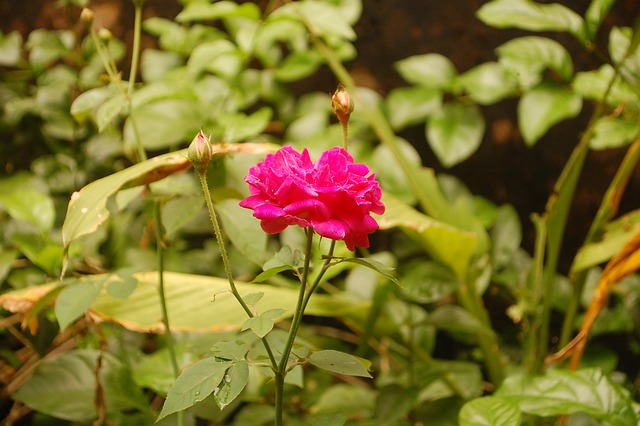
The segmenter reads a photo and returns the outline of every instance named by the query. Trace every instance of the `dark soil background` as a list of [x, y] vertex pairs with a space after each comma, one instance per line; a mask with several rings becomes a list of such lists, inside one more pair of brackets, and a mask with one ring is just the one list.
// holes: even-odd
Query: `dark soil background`
[[[347, 64], [359, 84], [372, 88], [384, 95], [391, 89], [405, 84], [391, 66], [396, 61], [412, 55], [434, 52], [446, 55], [462, 73], [480, 63], [495, 59], [494, 49], [509, 39], [527, 33], [515, 30], [500, 30], [487, 27], [475, 17], [475, 11], [486, 1], [476, 0], [437, 1], [431, 0], [364, 0], [363, 16], [356, 27], [358, 58]], [[543, 211], [552, 187], [584, 128], [592, 108], [586, 103], [581, 115], [554, 128], [532, 148], [527, 148], [519, 135], [515, 119], [517, 101], [507, 100], [483, 109], [488, 124], [482, 147], [472, 158], [448, 170], [442, 168], [426, 144], [423, 127], [410, 128], [401, 134], [418, 148], [427, 166], [458, 176], [477, 194], [483, 195], [497, 203], [512, 203], [520, 213], [525, 230], [525, 248], [532, 249], [533, 231], [530, 219], [532, 213]], [[611, 178], [624, 154], [624, 149], [590, 153], [579, 187], [566, 238], [566, 247], [561, 266], [566, 269], [583, 238]], [[34, 28], [74, 28], [78, 12], [76, 8], [60, 8], [51, 0], [0, 1], [0, 29], [5, 33], [16, 30], [25, 35]], [[130, 45], [133, 20], [133, 7], [130, 0], [93, 0], [89, 6], [96, 12], [96, 23], [107, 28]], [[636, 0], [619, 0], [604, 24], [600, 45], [606, 48], [606, 35], [612, 25], [629, 26], [640, 13], [640, 3]], [[576, 71], [592, 69], [600, 65], [570, 35], [551, 33], [546, 35], [562, 43], [572, 55]], [[174, 17], [181, 9], [175, 0], [146, 0], [144, 18], [153, 16]], [[337, 83], [332, 75], [325, 70], [311, 80], [303, 83], [302, 87], [331, 92]], [[622, 204], [623, 211], [640, 207], [640, 187], [637, 175], [630, 183]], [[563, 4], [583, 15], [591, 0], [562, 0]], [[154, 38], [144, 37], [143, 46], [154, 46]], [[267, 4], [262, 0], [256, 3]]]

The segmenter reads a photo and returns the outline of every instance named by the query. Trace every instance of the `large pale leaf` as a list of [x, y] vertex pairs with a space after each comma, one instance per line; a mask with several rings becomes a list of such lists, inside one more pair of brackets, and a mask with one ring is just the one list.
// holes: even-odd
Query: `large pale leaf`
[[[176, 152], [158, 156], [93, 182], [73, 194], [69, 203], [65, 220], [62, 227], [62, 236], [65, 250], [68, 250], [69, 244], [74, 240], [84, 235], [95, 232], [109, 217], [110, 212], [107, 206], [108, 201], [117, 193], [122, 190], [151, 183], [188, 168], [190, 164], [186, 156], [186, 150]], [[239, 153], [262, 153], [272, 150], [271, 145], [261, 144], [243, 144], [239, 145], [223, 144], [213, 145], [214, 154]]]
[[[178, 331], [216, 331], [240, 329], [248, 317], [229, 291], [228, 280], [221, 278], [167, 272], [164, 277], [168, 311], [172, 328]], [[126, 301], [110, 295], [108, 291], [103, 291], [89, 310], [94, 317], [118, 323], [131, 330], [141, 332], [156, 332], [164, 330], [157, 286], [157, 271], [133, 274], [138, 281], [136, 288]], [[236, 282], [238, 290], [242, 296], [258, 293], [264, 294], [253, 306], [259, 313], [280, 309], [286, 310], [278, 319], [292, 315], [299, 289], [276, 287], [265, 284], [251, 284]], [[332, 317], [345, 315], [356, 310], [365, 309], [369, 304], [349, 300], [335, 295], [316, 294], [310, 300], [305, 312], [311, 315]], [[44, 295], [60, 284], [46, 284], [5, 293], [0, 296], [0, 306], [12, 312], [26, 314]], [[86, 279], [92, 282], [107, 278], [107, 274], [92, 276]], [[112, 273], [109, 280], [118, 280], [117, 276]], [[78, 285], [88, 284], [81, 281]]]
[[636, 425], [640, 420], [637, 415], [638, 404], [634, 402], [628, 391], [597, 369], [586, 369], [577, 371], [557, 370], [548, 370], [545, 375], [537, 376], [520, 375], [508, 377], [495, 394], [501, 398], [514, 403], [524, 412], [541, 416], [554, 416], [579, 412], [583, 412], [588, 414], [608, 425]]
[[530, 0], [493, 0], [483, 5], [477, 12], [478, 18], [487, 24], [499, 28], [508, 28], [512, 27], [535, 31], [565, 31], [570, 32], [582, 39], [583, 27], [584, 23], [581, 17], [575, 12], [563, 5], [555, 3], [551, 4], [543, 4]]
[[523, 138], [526, 144], [530, 146], [534, 145], [552, 126], [565, 119], [576, 116], [580, 111], [582, 107], [582, 97], [566, 87], [548, 83], [543, 83], [523, 95], [520, 100], [518, 107], [518, 119]]
[[461, 85], [470, 96], [474, 100], [480, 104], [490, 105], [507, 97], [516, 94], [517, 90], [517, 81], [515, 77], [506, 67], [499, 63], [493, 62], [486, 62], [475, 67], [463, 74], [459, 79]]
[[378, 221], [381, 229], [400, 228], [416, 239], [432, 257], [446, 265], [454, 272], [459, 279], [464, 279], [469, 262], [478, 244], [478, 238], [475, 234], [455, 227], [434, 219], [423, 214], [409, 206], [386, 194], [383, 199], [386, 209], [385, 213]]

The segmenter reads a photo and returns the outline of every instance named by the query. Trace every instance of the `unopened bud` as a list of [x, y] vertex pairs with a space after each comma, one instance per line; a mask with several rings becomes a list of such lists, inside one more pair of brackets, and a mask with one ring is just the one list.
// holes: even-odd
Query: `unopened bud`
[[213, 149], [207, 136], [200, 130], [189, 146], [188, 151], [188, 158], [197, 172], [201, 174], [205, 173], [209, 162], [213, 155]]
[[94, 19], [94, 13], [91, 9], [87, 8], [83, 8], [80, 17], [81, 20], [86, 23], [91, 23]]
[[331, 98], [332, 102], [332, 107], [341, 124], [344, 125], [349, 121], [350, 114], [354, 111], [354, 105], [344, 85], [340, 83]]
[[111, 31], [106, 28], [100, 28], [98, 31], [98, 35], [99, 39], [106, 42], [110, 40], [112, 38], [112, 34]]

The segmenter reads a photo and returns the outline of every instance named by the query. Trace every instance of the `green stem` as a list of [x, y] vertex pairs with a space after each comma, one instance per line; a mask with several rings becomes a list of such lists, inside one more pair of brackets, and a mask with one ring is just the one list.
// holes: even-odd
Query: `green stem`
[[[307, 238], [304, 263], [297, 303], [287, 339], [279, 365], [279, 370], [283, 375], [286, 374], [288, 360], [294, 343], [298, 328], [302, 318], [305, 305], [305, 296], [307, 292], [307, 285], [310, 267], [311, 252], [313, 237], [313, 228], [306, 228], [305, 231]], [[311, 288], [307, 294], [311, 295]]]
[[[199, 178], [213, 228], [215, 238], [217, 242], [226, 276], [228, 280], [229, 286], [232, 294], [241, 306], [249, 318], [255, 317], [253, 312], [243, 299], [240, 294], [235, 284], [228, 256], [224, 243], [223, 236], [211, 197], [209, 190], [205, 170], [201, 173], [198, 173]], [[272, 368], [277, 375], [279, 370], [276, 359], [266, 337], [262, 337], [261, 339], [270, 360]]]
[[130, 118], [136, 139], [136, 150], [139, 161], [143, 161], [147, 159], [147, 157], [142, 140], [134, 115], [131, 114], [132, 108], [132, 97], [136, 80], [137, 73], [140, 54], [140, 41], [142, 26], [142, 6], [145, 0], [133, 0], [135, 10], [134, 15], [134, 29], [133, 38], [132, 57], [128, 85], [126, 93], [128, 104], [129, 118]]
[[[175, 342], [171, 331], [164, 286], [164, 265], [163, 228], [160, 201], [154, 202], [154, 210], [155, 222], [157, 259], [158, 279], [159, 284], [158, 289], [163, 323], [164, 325], [168, 351], [174, 375], [177, 379], [180, 373], [175, 347]], [[184, 425], [184, 411], [179, 411], [177, 417], [178, 426]]]

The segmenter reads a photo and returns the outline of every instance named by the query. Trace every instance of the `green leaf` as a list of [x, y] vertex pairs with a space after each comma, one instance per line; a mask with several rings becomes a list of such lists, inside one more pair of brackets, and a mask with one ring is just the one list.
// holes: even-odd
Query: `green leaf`
[[501, 63], [491, 62], [486, 62], [471, 69], [460, 76], [459, 81], [461, 85], [474, 101], [483, 105], [490, 105], [517, 93], [517, 81], [513, 73], [509, 72]]
[[449, 88], [452, 84], [457, 72], [452, 62], [444, 56], [439, 54], [423, 54], [409, 57], [396, 62], [394, 67], [406, 82], [427, 87], [444, 89]]
[[14, 187], [0, 193], [0, 208], [6, 210], [12, 218], [25, 221], [35, 225], [40, 232], [45, 233], [52, 229], [55, 219], [55, 209], [53, 201], [49, 195], [31, 188], [18, 187]]
[[246, 330], [250, 328], [257, 336], [261, 338], [265, 336], [273, 329], [274, 325], [274, 320], [278, 318], [283, 316], [287, 311], [283, 309], [272, 309], [267, 311], [266, 311], [260, 315], [249, 318], [244, 324], [241, 329], [242, 331]]
[[[164, 347], [148, 355], [144, 355], [136, 364], [132, 374], [133, 379], [139, 387], [150, 389], [162, 396], [166, 396], [169, 390], [176, 380], [175, 374], [172, 366], [171, 355], [168, 348]], [[187, 349], [184, 345], [177, 344], [175, 348], [176, 358], [179, 368], [183, 368], [199, 360], [199, 356], [192, 351]]]
[[632, 236], [640, 227], [640, 210], [635, 210], [606, 225], [601, 240], [582, 246], [575, 257], [572, 268], [572, 272], [575, 272], [593, 267], [603, 263], [607, 261], [617, 254]]
[[365, 364], [364, 360], [346, 353], [334, 350], [320, 350], [312, 353], [309, 358], [309, 362], [315, 366], [334, 373], [363, 377], [372, 378], [368, 370], [370, 363]]
[[202, 195], [187, 194], [171, 199], [162, 205], [162, 222], [166, 235], [171, 237], [182, 227], [197, 216], [201, 212], [204, 201]]
[[277, 67], [274, 74], [277, 79], [284, 82], [291, 82], [300, 80], [310, 75], [316, 71], [323, 62], [322, 56], [316, 50], [304, 50], [300, 51], [296, 51], [287, 56]]
[[[385, 193], [391, 194], [407, 204], [415, 204], [416, 200], [416, 194], [411, 188], [409, 181], [409, 176], [404, 172], [402, 167], [388, 146], [381, 144], [374, 148], [373, 154], [368, 162], [371, 168], [376, 174], [376, 178], [385, 189]], [[409, 162], [414, 167], [419, 168], [422, 162], [420, 155], [414, 146], [406, 140], [396, 136], [396, 148], [400, 150], [403, 154], [405, 161]]]
[[558, 42], [545, 37], [533, 36], [526, 36], [513, 39], [503, 44], [496, 49], [500, 63], [506, 71], [513, 75], [524, 89], [535, 86], [542, 80], [544, 71], [548, 69], [555, 71], [564, 81], [570, 80], [573, 74], [573, 63], [567, 50]]
[[226, 371], [232, 363], [228, 361], [219, 360], [214, 357], [210, 357], [201, 360], [188, 367], [182, 372], [168, 392], [165, 402], [157, 420], [158, 421], [170, 414], [186, 409], [203, 400], [217, 389], [224, 377]]
[[450, 104], [445, 104], [441, 110], [429, 117], [426, 129], [426, 134], [429, 145], [440, 162], [446, 167], [450, 167], [463, 161], [473, 154], [481, 143], [485, 128], [485, 121], [478, 107], [474, 105]]
[[520, 425], [522, 416], [518, 406], [509, 401], [498, 397], [488, 396], [487, 397], [477, 398], [466, 403], [459, 412], [459, 422], [460, 426], [505, 426]]
[[92, 350], [73, 350], [56, 357], [42, 360], [33, 373], [12, 396], [15, 400], [19, 401], [34, 410], [47, 415], [74, 422], [88, 423], [96, 419], [95, 396], [96, 387], [95, 378], [95, 367], [98, 357], [102, 355], [102, 363], [99, 371], [100, 380], [106, 401], [106, 407], [108, 415], [114, 415], [127, 410], [149, 411], [147, 399], [131, 379], [131, 371], [111, 354]]
[[287, 265], [281, 265], [283, 266], [278, 266], [267, 269], [255, 277], [252, 282], [261, 283], [266, 281], [280, 273], [286, 271], [298, 271], [291, 266]]
[[[621, 63], [620, 72], [626, 81], [635, 87], [640, 86], [640, 49], [637, 48], [640, 41], [640, 33], [634, 34], [634, 30], [625, 26], [625, 28], [613, 27], [609, 35], [609, 51], [614, 63]], [[635, 31], [640, 32], [640, 24]]]
[[594, 40], [596, 34], [602, 22], [609, 12], [616, 0], [592, 0], [585, 14], [585, 35], [586, 39], [591, 41]]
[[368, 419], [373, 417], [375, 410], [377, 391], [368, 387], [343, 384], [338, 384], [329, 387], [320, 397], [312, 408], [312, 412], [316, 413], [316, 415], [339, 414], [350, 417]]
[[389, 115], [389, 119], [391, 124], [395, 130], [400, 130], [408, 126], [420, 123], [440, 108], [442, 104], [442, 94], [440, 90], [432, 87], [416, 86], [410, 87], [401, 87], [393, 89], [388, 95], [386, 101], [386, 105]]
[[406, 272], [402, 275], [402, 294], [410, 299], [419, 303], [432, 303], [454, 293], [460, 287], [460, 282], [454, 273], [448, 268], [437, 262], [420, 260], [421, 261], [411, 262], [407, 264]]
[[105, 280], [87, 280], [87, 281], [69, 285], [64, 287], [57, 298], [55, 306], [55, 312], [61, 331], [70, 324], [86, 312], [95, 301], [100, 293]]
[[542, 83], [523, 95], [518, 105], [518, 114], [519, 126], [521, 130], [524, 141], [528, 146], [532, 146], [554, 125], [565, 119], [574, 117], [582, 110], [582, 97], [566, 87], [557, 85], [550, 83]]
[[549, 4], [542, 4], [529, 0], [494, 0], [484, 4], [475, 15], [486, 24], [498, 28], [517, 28], [534, 31], [565, 31], [573, 34], [581, 40], [583, 36], [583, 27], [584, 23], [581, 17], [566, 6], [557, 3]]
[[42, 236], [34, 234], [14, 234], [10, 239], [30, 261], [46, 272], [49, 276], [54, 276], [60, 273], [63, 259], [63, 250], [60, 245], [50, 242], [48, 238], [43, 238]]
[[96, 111], [96, 123], [98, 127], [98, 131], [101, 132], [111, 124], [125, 111], [128, 106], [125, 96], [121, 93], [117, 93], [99, 106]]
[[482, 335], [489, 335], [494, 332], [464, 309], [455, 305], [444, 305], [435, 309], [428, 318], [427, 323], [443, 330], [458, 333], [464, 333], [477, 336], [478, 338], [482, 338]]
[[511, 205], [505, 205], [499, 208], [494, 226], [491, 231], [492, 251], [492, 259], [494, 267], [498, 267], [506, 266], [510, 263], [513, 256], [520, 246], [522, 241], [522, 228], [517, 211]]
[[266, 256], [267, 239], [267, 235], [260, 226], [260, 222], [253, 217], [252, 211], [239, 206], [237, 199], [227, 199], [216, 203], [216, 211], [220, 216], [225, 234], [226, 234], [231, 242], [246, 259], [258, 265], [262, 265]]
[[607, 424], [618, 425], [637, 425], [640, 419], [634, 410], [635, 404], [628, 391], [597, 369], [584, 369], [575, 371], [550, 369], [546, 374], [539, 376], [516, 375], [507, 378], [495, 394], [503, 399], [518, 405], [523, 412], [540, 416], [553, 416], [583, 412]]
[[138, 135], [140, 135], [142, 145], [148, 150], [157, 150], [169, 148], [190, 139], [197, 133], [204, 118], [204, 112], [199, 104], [190, 99], [165, 99], [143, 105], [137, 108], [133, 108], [125, 122], [123, 133], [125, 144], [131, 147], [137, 146]]
[[224, 378], [219, 387], [214, 393], [214, 398], [216, 403], [221, 410], [223, 409], [236, 399], [247, 385], [249, 377], [249, 366], [247, 361], [242, 360], [234, 363], [227, 371], [224, 376]]
[[223, 140], [230, 142], [239, 142], [255, 136], [262, 132], [267, 126], [272, 116], [273, 112], [270, 107], [262, 107], [257, 111], [249, 115], [243, 113], [227, 114], [221, 114], [219, 119], [224, 131], [224, 135]]
[[6, 35], [0, 34], [0, 66], [13, 67], [17, 65], [22, 55], [22, 35], [17, 31], [13, 31]]
[[353, 263], [363, 266], [375, 271], [389, 279], [391, 281], [398, 285], [401, 285], [395, 275], [395, 268], [389, 267], [382, 263], [370, 258], [345, 258], [341, 260], [342, 262]]
[[605, 116], [599, 118], [594, 125], [593, 135], [589, 142], [590, 149], [601, 150], [623, 147], [634, 141], [640, 133], [640, 121], [636, 120], [631, 120], [620, 117]]
[[200, 2], [189, 2], [186, 6], [176, 17], [176, 22], [206, 21], [218, 19], [232, 14], [238, 7], [238, 6], [235, 2], [222, 0], [212, 4]]
[[434, 258], [446, 265], [454, 272], [459, 279], [464, 279], [469, 262], [478, 245], [478, 236], [473, 233], [455, 227], [434, 219], [421, 213], [409, 206], [384, 193], [383, 200], [386, 209], [385, 213], [378, 221], [381, 229], [389, 229], [393, 227], [398, 227], [409, 234], [416, 237], [421, 246]]
[[18, 258], [19, 254], [18, 250], [7, 249], [3, 247], [0, 247], [0, 283], [4, 281], [9, 272], [12, 268], [15, 259]]
[[[302, 14], [307, 20], [316, 33], [322, 36], [333, 38], [341, 38], [349, 40], [356, 40], [356, 34], [349, 22], [348, 16], [342, 13], [340, 8], [328, 2], [308, 1], [302, 1], [295, 4], [288, 4], [278, 9], [278, 13], [282, 9], [281, 13], [292, 13], [294, 18], [300, 19], [298, 14]], [[284, 9], [291, 5], [291, 10]]]
[[120, 269], [113, 278], [108, 280], [107, 286], [107, 290], [110, 295], [121, 300], [126, 300], [134, 291], [138, 283], [137, 278], [133, 275], [134, 271], [133, 269]]
[[245, 359], [245, 354], [249, 351], [250, 347], [246, 342], [239, 340], [234, 341], [221, 341], [217, 342], [212, 346], [211, 351], [216, 358], [225, 359], [232, 361], [240, 361]]
[[[616, 77], [614, 80], [615, 70], [609, 65], [604, 65], [597, 70], [577, 73], [572, 84], [573, 90], [578, 94], [586, 98], [594, 100], [598, 102], [602, 100], [605, 93], [609, 93], [606, 99], [608, 105], [615, 109], [621, 105], [638, 105], [640, 98], [634, 91], [633, 86], [629, 85], [626, 81]], [[613, 85], [609, 88], [611, 80], [614, 79]]]
[[262, 292], [257, 292], [255, 293], [251, 293], [246, 295], [242, 297], [245, 303], [249, 306], [255, 305], [257, 303], [264, 297], [264, 293]]
[[70, 110], [71, 114], [78, 123], [83, 123], [94, 114], [98, 107], [105, 103], [107, 100], [117, 96], [118, 92], [115, 84], [91, 89], [79, 95], [73, 102]]
[[96, 231], [100, 225], [106, 221], [109, 215], [109, 211], [106, 206], [109, 199], [121, 190], [132, 187], [147, 184], [163, 178], [171, 174], [189, 167], [190, 163], [186, 157], [186, 150], [175, 153], [165, 154], [137, 164], [131, 167], [115, 173], [91, 183], [72, 195], [67, 210], [67, 214], [62, 229], [63, 242], [66, 250], [71, 242], [79, 237]]

